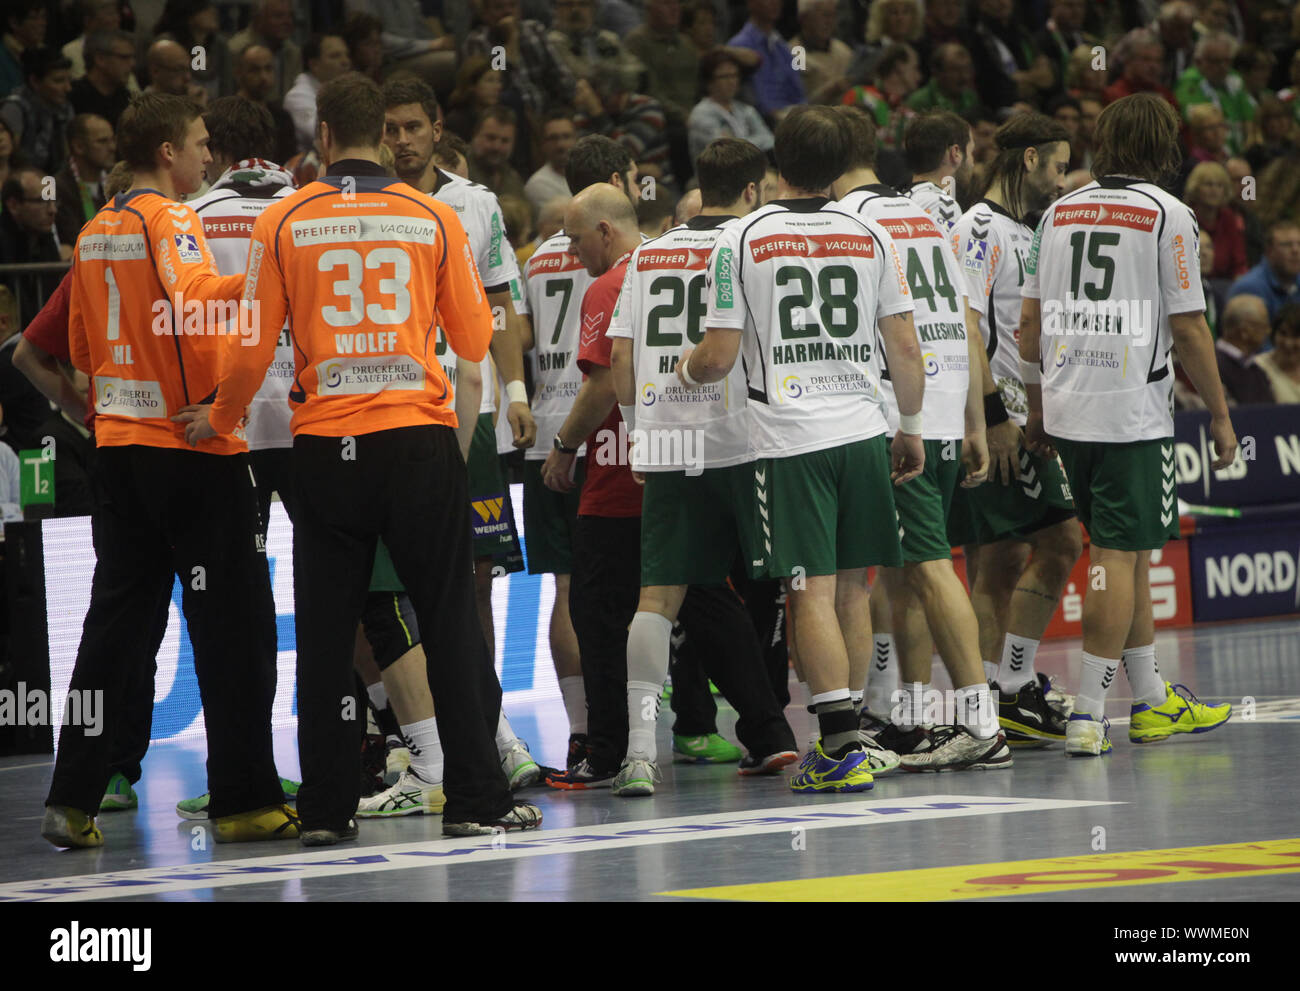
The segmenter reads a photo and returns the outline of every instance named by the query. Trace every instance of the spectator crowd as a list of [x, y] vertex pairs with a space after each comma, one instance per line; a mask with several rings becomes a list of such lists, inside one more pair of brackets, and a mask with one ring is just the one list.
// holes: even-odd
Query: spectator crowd
[[[79, 229], [104, 204], [104, 183], [116, 157], [114, 127], [134, 94], [147, 90], [188, 96], [201, 104], [232, 93], [266, 106], [276, 123], [278, 160], [303, 183], [319, 172], [314, 99], [321, 85], [351, 69], [382, 82], [406, 72], [433, 86], [445, 111], [439, 157], [498, 195], [511, 242], [524, 257], [557, 226], [568, 149], [583, 136], [600, 133], [626, 146], [636, 163], [649, 230], [693, 184], [694, 158], [716, 137], [741, 136], [770, 154], [774, 128], [791, 107], [806, 103], [859, 105], [874, 117], [880, 137], [878, 176], [895, 187], [912, 182], [901, 139], [908, 120], [932, 110], [954, 111], [971, 125], [970, 159], [954, 191], [963, 210], [980, 197], [997, 126], [1012, 115], [1035, 109], [1056, 118], [1071, 134], [1070, 190], [1090, 181], [1093, 125], [1103, 105], [1132, 92], [1155, 91], [1183, 117], [1184, 163], [1170, 188], [1194, 210], [1200, 230], [1200, 261], [1224, 382], [1233, 403], [1300, 402], [1300, 6], [1287, 0], [680, 0], [260, 0], [256, 3], [179, 0], [7, 0], [0, 49], [0, 264], [68, 260]], [[15, 334], [30, 321], [60, 276], [0, 271], [0, 333]], [[1178, 403], [1195, 408], [1196, 393], [1180, 379]], [[32, 397], [0, 395], [5, 411]]]

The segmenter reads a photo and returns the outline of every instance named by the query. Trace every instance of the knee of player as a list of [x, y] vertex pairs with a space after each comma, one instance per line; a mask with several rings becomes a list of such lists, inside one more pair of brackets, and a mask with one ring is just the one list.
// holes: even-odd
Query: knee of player
[[1052, 528], [1045, 536], [1046, 538], [1035, 551], [1047, 555], [1058, 570], [1068, 574], [1082, 554], [1083, 548], [1082, 530], [1076, 519], [1070, 519]]

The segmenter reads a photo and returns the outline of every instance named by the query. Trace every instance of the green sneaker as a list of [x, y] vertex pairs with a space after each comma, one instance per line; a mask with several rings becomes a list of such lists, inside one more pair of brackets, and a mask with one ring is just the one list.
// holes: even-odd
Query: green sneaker
[[693, 763], [704, 764], [737, 763], [743, 756], [743, 752], [716, 733], [705, 736], [693, 736], [673, 735], [673, 758], [675, 763]]
[[116, 771], [111, 777], [101, 800], [100, 811], [105, 812], [128, 810], [134, 810], [138, 808], [138, 798], [131, 785], [124, 775]]
[[[197, 797], [177, 802], [176, 809], [179, 816], [184, 819], [195, 820], [208, 819], [207, 811], [210, 797], [209, 792]], [[295, 803], [300, 787], [300, 783], [281, 777], [280, 782], [283, 793], [283, 798], [286, 803]]]

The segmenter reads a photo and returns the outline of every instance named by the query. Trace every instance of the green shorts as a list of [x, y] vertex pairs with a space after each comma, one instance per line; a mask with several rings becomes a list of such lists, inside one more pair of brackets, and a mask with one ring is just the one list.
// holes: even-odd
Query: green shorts
[[1079, 518], [1088, 531], [1090, 542], [1099, 547], [1124, 551], [1144, 551], [1162, 548], [1167, 541], [1179, 536], [1179, 516], [1177, 502], [1174, 441], [1172, 437], [1127, 443], [1103, 443], [1054, 439], [1070, 480]]
[[754, 567], [757, 577], [819, 576], [877, 565], [899, 568], [902, 564], [888, 444], [884, 435], [810, 453], [756, 462], [753, 466], [760, 541], [751, 561], [763, 561]]
[[965, 477], [964, 465], [958, 472], [958, 481], [950, 501], [947, 519], [947, 541], [951, 547], [963, 547], [978, 544], [978, 524], [969, 489], [963, 488], [960, 483]]
[[747, 565], [754, 561], [756, 518], [753, 462], [733, 466], [707, 469], [692, 477], [681, 471], [646, 471], [642, 506], [641, 547], [641, 586], [672, 586], [694, 584], [719, 584], [726, 581], [739, 553], [745, 553]]
[[[581, 490], [579, 486], [567, 493], [555, 492], [544, 485], [541, 476], [543, 460], [525, 460], [523, 473], [524, 519], [527, 565], [529, 574], [554, 574], [567, 575], [572, 573], [572, 539]], [[577, 477], [581, 477], [582, 466], [580, 462]]]
[[925, 466], [922, 474], [893, 490], [900, 527], [902, 555], [905, 563], [952, 559], [947, 524], [953, 493], [957, 487], [961, 466], [961, 441], [924, 440]]
[[491, 413], [480, 413], [471, 444], [468, 462], [468, 490], [471, 506], [470, 517], [473, 530], [473, 555], [476, 560], [490, 558], [509, 573], [523, 570], [523, 557], [515, 526], [509, 487], [497, 450], [496, 434]]
[[1005, 540], [1023, 540], [1040, 530], [1074, 517], [1075, 512], [1069, 484], [1058, 459], [1048, 459], [1032, 453], [1022, 447], [1019, 453], [1019, 478], [1010, 485], [1004, 485], [990, 474], [989, 481], [966, 491], [974, 519], [976, 543], [983, 545]]

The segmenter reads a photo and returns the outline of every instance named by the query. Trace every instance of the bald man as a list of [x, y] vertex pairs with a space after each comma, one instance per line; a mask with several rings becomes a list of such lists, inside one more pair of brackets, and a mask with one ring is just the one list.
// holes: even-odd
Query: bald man
[[150, 81], [146, 91], [186, 97], [191, 80], [190, 56], [184, 47], [172, 40], [160, 39], [152, 44], [147, 51], [146, 58]]
[[702, 209], [702, 195], [699, 188], [695, 188], [684, 194], [677, 203], [674, 218], [676, 224], [681, 225], [686, 223], [695, 216], [699, 215]]
[[273, 154], [277, 163], [286, 162], [297, 153], [297, 140], [295, 127], [292, 118], [277, 99], [271, 99], [275, 94], [275, 63], [272, 51], [263, 44], [251, 44], [242, 51], [235, 60], [233, 73], [238, 95], [267, 108], [275, 124], [276, 138]]
[[1254, 360], [1271, 330], [1266, 302], [1258, 296], [1243, 294], [1229, 300], [1220, 319], [1220, 335], [1216, 343], [1216, 356], [1219, 373], [1229, 405], [1272, 404], [1275, 400], [1267, 374]]
[[641, 241], [634, 207], [621, 188], [602, 182], [579, 191], [565, 211], [564, 228], [570, 239], [568, 250], [595, 279], [583, 297], [577, 363], [586, 376], [541, 471], [545, 487], [561, 493], [573, 490], [576, 455], [585, 437], [588, 454], [573, 536], [570, 611], [578, 642], [587, 706], [586, 757], [547, 781], [554, 787], [569, 790], [610, 787], [627, 749], [626, 674], [626, 629], [636, 609], [639, 587], [641, 489], [630, 471], [624, 428], [610, 367], [611, 341], [605, 334], [616, 305], [629, 254]]

